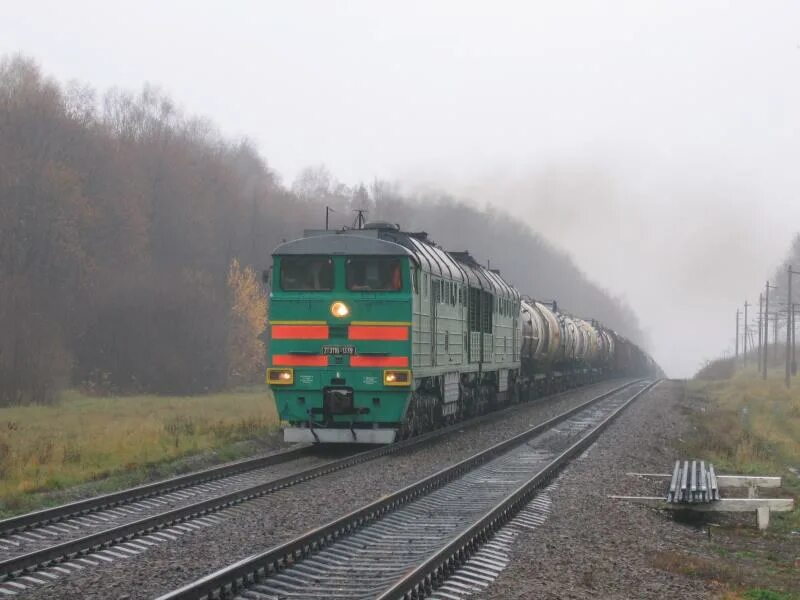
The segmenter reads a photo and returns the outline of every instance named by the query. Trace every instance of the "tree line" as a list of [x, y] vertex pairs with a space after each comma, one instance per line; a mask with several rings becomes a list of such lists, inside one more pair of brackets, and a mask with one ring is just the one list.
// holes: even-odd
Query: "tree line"
[[269, 252], [283, 240], [300, 236], [304, 228], [322, 227], [325, 205], [334, 208], [333, 224], [349, 226], [353, 207], [366, 208], [370, 217], [397, 221], [407, 229], [425, 229], [446, 249], [469, 249], [482, 262], [488, 258], [524, 291], [542, 297], [556, 297], [572, 311], [600, 319], [635, 339], [642, 339], [635, 315], [625, 304], [589, 282], [569, 258], [509, 215], [478, 210], [445, 196], [409, 197], [385, 182], [349, 187], [337, 181], [323, 166], [305, 170], [290, 186], [284, 185], [249, 141], [224, 139], [209, 121], [184, 115], [169, 98], [150, 86], [137, 93], [113, 90], [101, 95], [84, 84], [61, 84], [44, 75], [35, 61], [17, 55], [0, 61], [0, 405], [52, 401], [65, 386], [78, 386], [101, 393], [202, 393], [262, 379], [267, 301], [258, 273], [270, 264]]

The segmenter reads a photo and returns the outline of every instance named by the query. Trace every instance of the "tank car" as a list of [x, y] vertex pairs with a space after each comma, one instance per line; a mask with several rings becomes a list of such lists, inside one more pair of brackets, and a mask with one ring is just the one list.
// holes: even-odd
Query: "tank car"
[[558, 311], [555, 303], [551, 306], [526, 298], [521, 304], [521, 384], [524, 390], [522, 395], [548, 393], [592, 381], [612, 372], [614, 368], [612, 361], [613, 343], [607, 333], [590, 322]]
[[565, 352], [565, 345], [563, 329], [555, 311], [544, 304], [528, 299], [520, 303], [520, 318], [522, 343], [521, 354], [521, 368], [526, 377], [536, 389], [542, 390], [546, 387], [543, 383], [547, 378], [548, 373], [552, 370], [552, 366], [562, 360]]

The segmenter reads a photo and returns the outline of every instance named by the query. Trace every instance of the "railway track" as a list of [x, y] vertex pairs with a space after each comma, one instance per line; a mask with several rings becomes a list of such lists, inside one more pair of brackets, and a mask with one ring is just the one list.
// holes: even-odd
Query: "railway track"
[[0, 520], [0, 538], [60, 522], [72, 517], [81, 516], [155, 497], [169, 494], [195, 486], [295, 460], [311, 454], [312, 446], [304, 446], [261, 457], [234, 462], [139, 486], [58, 506]]
[[[135, 554], [153, 544], [172, 539], [184, 532], [219, 523], [215, 515], [234, 506], [333, 472], [427, 443], [460, 429], [495, 419], [526, 405], [519, 405], [467, 421], [389, 446], [353, 453], [337, 460], [326, 460], [318, 455], [314, 447], [307, 446], [268, 456], [225, 465], [151, 484], [0, 521], [0, 594], [15, 593], [67, 572], [73, 567], [95, 566], [128, 554]], [[551, 402], [564, 393], [546, 398]]]
[[[234, 597], [238, 600], [271, 600], [297, 598], [378, 598], [382, 600], [424, 598], [474, 555], [509, 519], [526, 506], [539, 489], [549, 483], [569, 460], [589, 446], [622, 410], [656, 383], [637, 382], [601, 395], [524, 432], [366, 506], [277, 547], [241, 561], [159, 598], [159, 600], [193, 600]], [[483, 567], [499, 568], [482, 558]]]

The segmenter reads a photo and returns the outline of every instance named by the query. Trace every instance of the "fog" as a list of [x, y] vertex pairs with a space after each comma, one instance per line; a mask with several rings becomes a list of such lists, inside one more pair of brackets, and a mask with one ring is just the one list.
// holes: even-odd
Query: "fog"
[[754, 295], [781, 260], [799, 223], [800, 83], [800, 6], [790, 2], [548, 2], [526, 3], [405, 2], [390, 6], [367, 2], [97, 3], [5, 3], [0, 21], [0, 54], [24, 51], [59, 79], [78, 78], [102, 89], [114, 86], [136, 89], [148, 81], [160, 85], [189, 112], [208, 115], [230, 136], [247, 136], [287, 183], [308, 165], [325, 164], [343, 182], [398, 181], [409, 195], [432, 190], [509, 212], [570, 255], [591, 280], [626, 300], [638, 315], [654, 355], [670, 376], [690, 375], [701, 363], [733, 346], [735, 307]]

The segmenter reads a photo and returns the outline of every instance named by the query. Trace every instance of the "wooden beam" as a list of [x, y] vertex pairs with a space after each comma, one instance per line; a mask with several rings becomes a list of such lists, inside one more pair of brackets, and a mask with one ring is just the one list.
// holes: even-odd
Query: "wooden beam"
[[722, 499], [709, 503], [669, 503], [662, 497], [614, 496], [608, 498], [623, 500], [648, 505], [667, 510], [690, 510], [702, 512], [753, 512], [760, 508], [766, 508], [773, 512], [791, 512], [794, 508], [794, 502], [792, 498], [732, 498]]
[[660, 508], [666, 508], [669, 504], [663, 496], [654, 497], [632, 496], [623, 496], [609, 495], [608, 498], [618, 500], [631, 501], [639, 504], [643, 504]]
[[767, 529], [769, 524], [770, 516], [770, 508], [761, 506], [757, 510], [757, 523], [759, 530], [763, 531]]
[[[745, 487], [757, 487], [772, 488], [781, 487], [781, 477], [765, 476], [733, 475], [716, 475], [717, 481], [720, 488]], [[661, 473], [640, 473], [628, 472], [628, 476], [664, 479], [670, 479], [673, 475]]]
[[750, 487], [777, 488], [781, 487], [781, 477], [759, 476], [729, 475], [717, 475], [717, 480], [719, 487]]
[[689, 505], [682, 505], [672, 504], [673, 508], [683, 507], [704, 512], [747, 512], [754, 511], [760, 508], [766, 508], [773, 512], [791, 512], [794, 508], [794, 502], [792, 498], [727, 498], [707, 504]]

